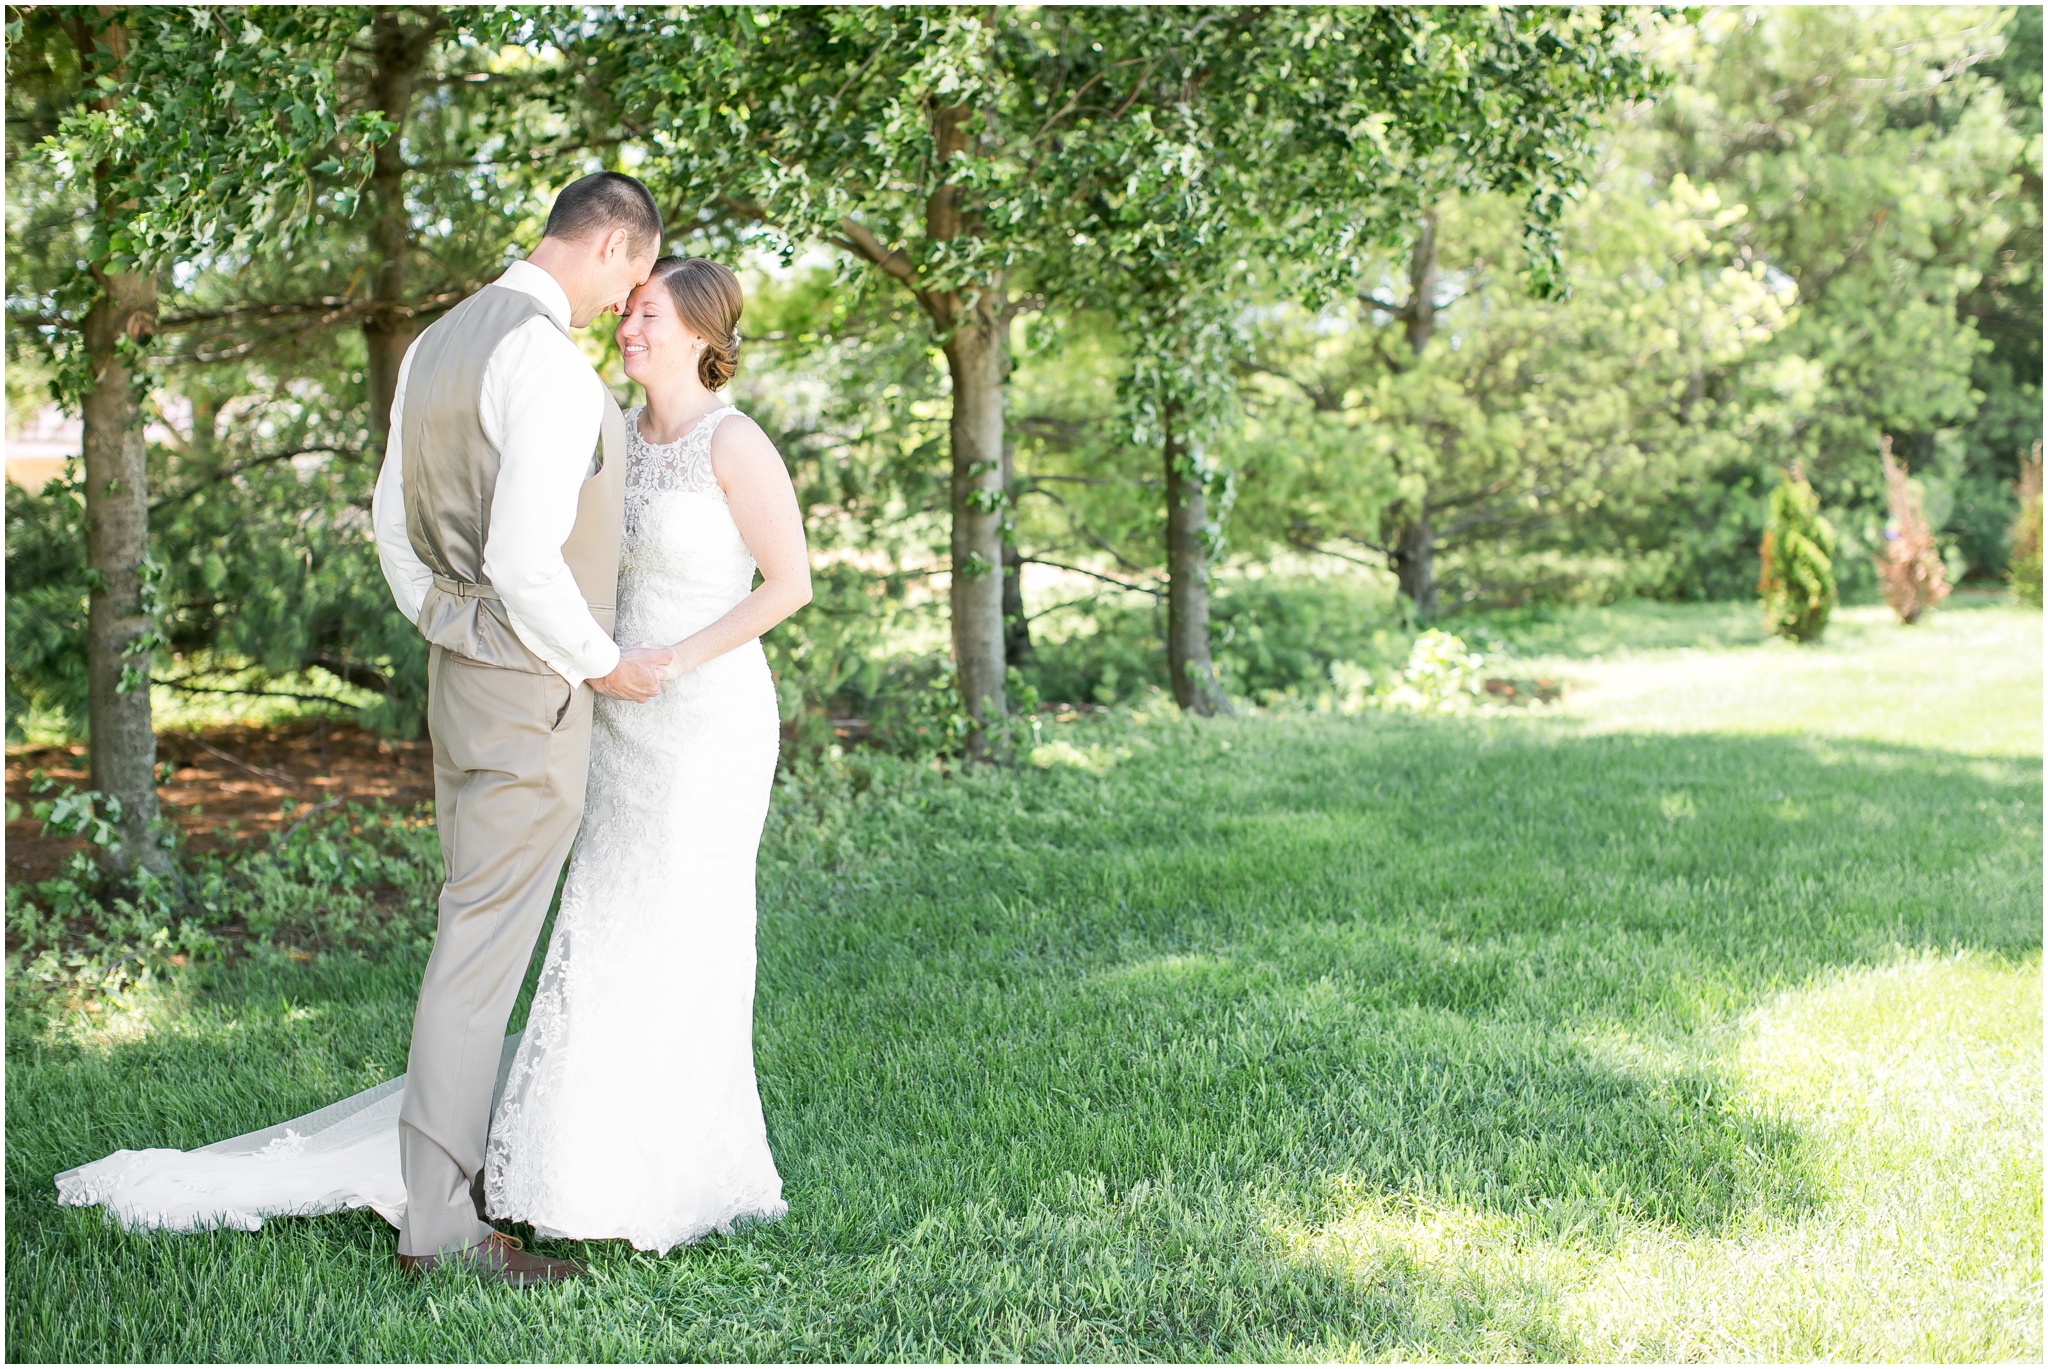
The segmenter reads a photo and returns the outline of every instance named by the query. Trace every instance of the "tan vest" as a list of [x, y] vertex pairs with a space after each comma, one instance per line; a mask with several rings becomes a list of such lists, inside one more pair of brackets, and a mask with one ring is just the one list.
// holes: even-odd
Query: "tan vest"
[[[551, 673], [549, 667], [516, 636], [499, 595], [482, 573], [482, 559], [501, 456], [482, 431], [479, 408], [484, 368], [502, 339], [536, 315], [556, 322], [539, 300], [523, 292], [492, 284], [466, 299], [425, 330], [416, 343], [401, 416], [401, 452], [409, 541], [436, 579], [423, 601], [416, 625], [428, 641], [476, 662], [531, 673]], [[607, 633], [613, 631], [625, 479], [623, 415], [607, 390], [594, 468], [581, 487], [574, 526], [561, 552], [595, 619]]]

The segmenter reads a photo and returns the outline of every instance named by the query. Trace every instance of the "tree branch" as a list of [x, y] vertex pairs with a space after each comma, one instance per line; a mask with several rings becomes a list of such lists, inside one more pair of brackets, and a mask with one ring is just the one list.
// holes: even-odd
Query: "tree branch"
[[886, 248], [866, 226], [850, 218], [843, 218], [838, 225], [842, 236], [827, 239], [836, 245], [868, 261], [889, 276], [899, 280], [936, 321], [940, 318], [933, 297], [918, 285], [916, 271], [909, 258], [901, 251]]
[[1243, 358], [1238, 363], [1243, 369], [1256, 373], [1270, 375], [1291, 385], [1310, 401], [1312, 407], [1316, 412], [1335, 413], [1344, 412], [1344, 407], [1323, 388], [1311, 384], [1281, 370], [1262, 364], [1254, 358]]
[[326, 656], [314, 656], [305, 663], [326, 671], [347, 683], [380, 695], [390, 695], [393, 690], [392, 682], [385, 674], [370, 667], [336, 660]]
[[1387, 549], [1359, 538], [1345, 538], [1371, 550], [1388, 559], [1376, 563], [1333, 549], [1314, 541], [1301, 543], [1302, 549], [1329, 556], [1369, 569], [1386, 569], [1392, 553]]
[[[322, 703], [353, 711], [356, 706], [334, 697], [287, 691], [198, 686], [177, 680], [152, 677], [151, 684], [190, 693], [252, 697], [285, 698], [308, 702]], [[236, 764], [254, 771], [254, 768], [225, 753], [215, 753]], [[201, 746], [210, 751], [214, 749], [201, 742]], [[286, 783], [298, 783], [287, 778]]]
[[1165, 597], [1163, 591], [1132, 583], [1088, 569], [1032, 556], [1020, 556], [1020, 563], [1043, 565], [1086, 576], [1128, 591], [1149, 595], [1156, 600]]
[[272, 453], [235, 463], [211, 474], [189, 488], [151, 503], [148, 510], [153, 514], [188, 500], [207, 488], [223, 483], [242, 473], [261, 466], [289, 460], [302, 455], [326, 453], [354, 460], [361, 460], [368, 453], [324, 444], [315, 444]]
[[1066, 514], [1069, 526], [1127, 570], [1142, 574], [1142, 568], [1133, 563], [1116, 550], [1109, 542], [1091, 529], [1068, 503], [1054, 492], [1047, 489], [1029, 491], [1038, 494], [1052, 501]]

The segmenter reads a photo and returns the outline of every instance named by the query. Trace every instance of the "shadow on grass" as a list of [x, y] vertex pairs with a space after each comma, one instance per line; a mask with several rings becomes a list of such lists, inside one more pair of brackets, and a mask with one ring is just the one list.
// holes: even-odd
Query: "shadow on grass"
[[794, 844], [764, 862], [758, 1048], [764, 1103], [793, 1212], [784, 1222], [655, 1259], [611, 1245], [582, 1246], [595, 1275], [573, 1294], [519, 1297], [397, 1284], [387, 1228], [362, 1213], [200, 1238], [129, 1237], [53, 1205], [50, 1173], [121, 1146], [198, 1144], [308, 1109], [401, 1068], [417, 963], [269, 964], [192, 979], [148, 1035], [90, 1050], [10, 1030], [7, 1155], [10, 1354], [30, 1358], [1188, 1358], [1371, 1354], [1465, 1328], [1458, 1344], [1526, 1357], [1576, 1353], [1545, 1280], [1424, 1259], [1393, 1237], [1361, 1265], [1303, 1257], [1298, 1240], [1360, 1211], [1457, 1213], [1478, 1235], [1608, 1250], [1637, 1229], [1710, 1236], [1826, 1204], [1790, 1128], [1750, 1107], [1715, 1068], [1716, 1046], [1748, 1008], [1833, 966], [1884, 964], [1910, 948], [2039, 949], [2039, 766], [1860, 743], [1692, 735], [1584, 737], [1518, 725], [1334, 721], [1192, 728], [1110, 772], [988, 775], [866, 810], [831, 860]]

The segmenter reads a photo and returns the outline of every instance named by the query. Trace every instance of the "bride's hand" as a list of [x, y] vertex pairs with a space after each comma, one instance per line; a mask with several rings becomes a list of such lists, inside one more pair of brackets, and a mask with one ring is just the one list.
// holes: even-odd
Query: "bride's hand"
[[664, 684], [679, 678], [691, 668], [691, 663], [686, 661], [680, 643], [667, 648], [669, 659], [660, 672], [660, 679]]

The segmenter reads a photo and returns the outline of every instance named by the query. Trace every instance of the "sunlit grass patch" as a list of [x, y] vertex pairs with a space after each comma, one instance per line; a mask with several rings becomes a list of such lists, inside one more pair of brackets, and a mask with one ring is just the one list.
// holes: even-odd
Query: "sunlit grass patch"
[[104, 1054], [118, 1047], [132, 1045], [164, 1031], [184, 1029], [192, 1018], [192, 997], [184, 983], [159, 976], [128, 984], [116, 993], [69, 996], [49, 1003], [44, 1012], [23, 1019], [16, 1029], [31, 1032], [46, 1044], [63, 1044]]
[[1785, 994], [1753, 1015], [1728, 1063], [1748, 1102], [1784, 1118], [1802, 1135], [1801, 1160], [1828, 1197], [1796, 1222], [1769, 1222], [1727, 1240], [1684, 1240], [1645, 1231], [1604, 1264], [1569, 1302], [1593, 1357], [1672, 1359], [2033, 1359], [2041, 1355], [2041, 961], [1966, 955], [1904, 957], [1894, 965], [1833, 975], [1811, 988]]
[[[1993, 756], [2041, 755], [2043, 615], [2002, 605], [1964, 603], [1905, 628], [1882, 605], [1839, 610], [1821, 643], [1801, 646], [1762, 636], [1726, 647], [1642, 646], [1609, 655], [1542, 654], [1543, 644], [1568, 634], [1532, 635], [1535, 654], [1515, 662], [1519, 672], [1554, 672], [1568, 682], [1563, 714], [1596, 731], [1787, 733], [1856, 738]], [[1687, 615], [1670, 613], [1663, 638], [1682, 637]], [[1715, 616], [1702, 610], [1704, 634], [1714, 636]]]
[[[1742, 1211], [1723, 1233], [1691, 1233], [1657, 1221], [1562, 1229], [1531, 1214], [1340, 1182], [1323, 1221], [1270, 1212], [1271, 1231], [1288, 1256], [1336, 1272], [1380, 1296], [1399, 1290], [1410, 1314], [1393, 1343], [1375, 1349], [1387, 1358], [1656, 1360], [1926, 1359], [1932, 1361], [2038, 1358], [2040, 1342], [2040, 963], [1969, 954], [1950, 957], [1912, 955], [1886, 967], [1827, 976], [1750, 1014], [1713, 1066], [1733, 1084], [1726, 1106], [1773, 1119], [1797, 1136], [1797, 1163], [1811, 1179], [1815, 1200], [1791, 1212]], [[1691, 1051], [1608, 1040], [1600, 1053], [1656, 1074], [1690, 1064]]]

